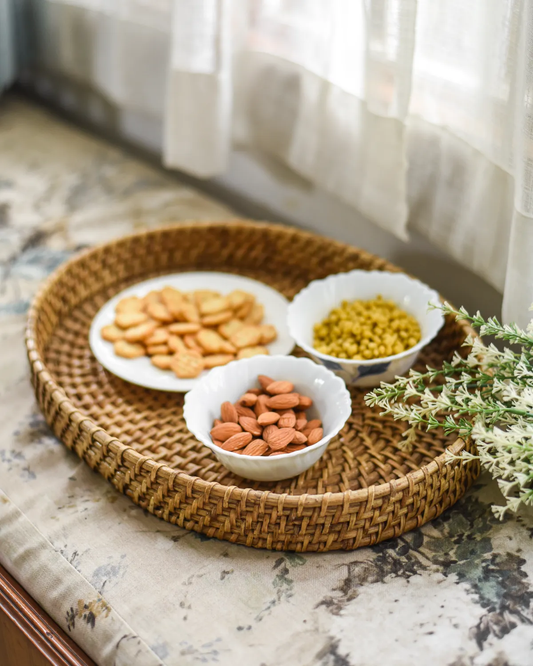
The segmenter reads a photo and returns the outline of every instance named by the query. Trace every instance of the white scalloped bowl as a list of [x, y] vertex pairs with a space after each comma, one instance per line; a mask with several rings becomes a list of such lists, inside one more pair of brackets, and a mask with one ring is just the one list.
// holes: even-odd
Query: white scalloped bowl
[[[324, 279], [313, 281], [295, 296], [288, 309], [288, 323], [290, 335], [302, 349], [345, 381], [347, 385], [363, 387], [377, 387], [382, 382], [392, 382], [396, 376], [405, 374], [415, 362], [421, 349], [435, 337], [444, 323], [444, 317], [439, 310], [428, 310], [428, 303], [440, 304], [439, 294], [421, 282], [402, 273], [375, 271], [354, 270], [349, 272], [331, 275]], [[344, 300], [370, 300], [380, 295], [394, 301], [399, 307], [416, 318], [421, 328], [421, 340], [413, 347], [401, 353], [387, 357], [367, 360], [346, 360], [323, 354], [313, 348], [313, 325], [321, 321]]]
[[[218, 460], [228, 469], [241, 477], [261, 481], [277, 481], [298, 475], [312, 466], [324, 453], [331, 439], [341, 430], [351, 413], [351, 397], [343, 381], [325, 367], [316, 364], [308, 359], [289, 356], [258, 356], [233, 362], [225, 366], [214, 369], [197, 383], [185, 396], [184, 415], [187, 427], [196, 438], [213, 451]], [[317, 443], [302, 450], [280, 456], [267, 457], [249, 456], [223, 450], [214, 444], [209, 434], [215, 419], [220, 418], [220, 406], [226, 400], [234, 402], [250, 388], [259, 386], [257, 378], [261, 373], [277, 380], [285, 380], [293, 382], [296, 391], [312, 398], [314, 404], [307, 412], [311, 418], [320, 418], [323, 423], [323, 438]]]

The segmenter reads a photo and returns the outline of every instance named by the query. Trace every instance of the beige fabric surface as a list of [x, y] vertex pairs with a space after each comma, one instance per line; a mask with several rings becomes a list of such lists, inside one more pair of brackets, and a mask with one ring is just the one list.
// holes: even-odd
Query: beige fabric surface
[[135, 229], [185, 218], [231, 218], [235, 213], [167, 176], [17, 100], [9, 98], [0, 105], [0, 447], [0, 561], [100, 666], [195, 666], [199, 664], [266, 666], [401, 666], [415, 662], [446, 666], [526, 666], [531, 663], [533, 577], [532, 516], [498, 522], [489, 510], [495, 486], [485, 480], [443, 516], [420, 529], [370, 549], [321, 555], [260, 551], [206, 538], [160, 521], [123, 497], [52, 436], [34, 402], [23, 344], [23, 332], [28, 301], [44, 277], [82, 245], [93, 244]]

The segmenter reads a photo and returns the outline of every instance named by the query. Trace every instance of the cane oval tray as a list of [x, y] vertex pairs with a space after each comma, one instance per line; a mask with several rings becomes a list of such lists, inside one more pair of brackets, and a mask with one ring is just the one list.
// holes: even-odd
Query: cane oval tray
[[[364, 547], [401, 534], [431, 520], [461, 497], [480, 471], [477, 462], [449, 462], [444, 451], [471, 450], [471, 444], [436, 431], [421, 434], [409, 453], [396, 446], [405, 426], [364, 406], [363, 390], [352, 389], [353, 412], [346, 425], [319, 462], [297, 478], [274, 483], [251, 482], [231, 474], [187, 431], [182, 414], [183, 396], [139, 387], [128, 383], [104, 370], [90, 352], [88, 335], [93, 316], [115, 294], [133, 284], [158, 275], [196, 270], [221, 271], [243, 275], [269, 284], [290, 299], [311, 280], [354, 269], [397, 270], [391, 263], [353, 247], [296, 229], [272, 224], [239, 220], [228, 222], [191, 222], [129, 236], [85, 252], [60, 267], [41, 288], [29, 310], [26, 343], [36, 397], [50, 427], [61, 441], [136, 503], [161, 518], [184, 528], [251, 547], [300, 551], [323, 551]], [[417, 366], [437, 365], [452, 356], [472, 329], [448, 317], [437, 338], [423, 350]]]

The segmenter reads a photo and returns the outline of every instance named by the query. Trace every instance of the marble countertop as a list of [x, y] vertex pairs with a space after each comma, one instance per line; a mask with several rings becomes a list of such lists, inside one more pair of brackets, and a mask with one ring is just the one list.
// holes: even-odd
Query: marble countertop
[[90, 469], [52, 436], [34, 402], [23, 342], [26, 309], [41, 280], [77, 250], [140, 229], [185, 219], [230, 219], [235, 212], [170, 176], [76, 129], [20, 99], [3, 96], [0, 107], [0, 562], [98, 664], [122, 666], [215, 664], [259, 666], [402, 666], [415, 662], [437, 666], [525, 666], [533, 663], [533, 515], [525, 514], [501, 522], [492, 515], [489, 502], [499, 499], [494, 483], [483, 476], [469, 494], [438, 519], [417, 530], [374, 547], [350, 552], [302, 555], [249, 549], [184, 531], [145, 513]]

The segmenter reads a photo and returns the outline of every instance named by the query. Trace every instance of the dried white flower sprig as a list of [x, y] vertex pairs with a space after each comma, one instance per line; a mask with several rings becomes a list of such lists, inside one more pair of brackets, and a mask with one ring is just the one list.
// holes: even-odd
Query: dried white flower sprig
[[459, 456], [449, 455], [451, 459], [467, 460], [478, 458], [482, 467], [490, 472], [497, 482], [506, 500], [506, 506], [492, 508], [501, 518], [507, 510], [516, 511], [523, 505], [533, 505], [533, 319], [525, 331], [514, 324], [502, 326], [495, 317], [485, 320], [479, 313], [471, 317], [463, 307], [458, 312], [446, 303], [438, 308], [446, 315], [453, 315], [458, 320], [467, 320], [483, 336], [493, 336], [517, 346], [517, 352], [506, 347], [502, 352], [492, 344], [485, 346], [478, 337], [469, 336], [462, 345], [472, 348], [465, 359], [456, 352], [451, 363], [445, 362], [440, 370], [427, 367], [427, 372], [422, 373], [411, 370], [407, 377], [397, 377], [394, 384], [385, 384], [366, 395], [365, 400], [369, 406], [379, 406], [383, 412], [410, 424], [401, 445], [408, 448], [415, 439], [418, 429], [430, 430], [441, 426], [447, 434], [454, 432], [461, 438], [471, 438], [476, 442], [478, 456], [463, 451]]

